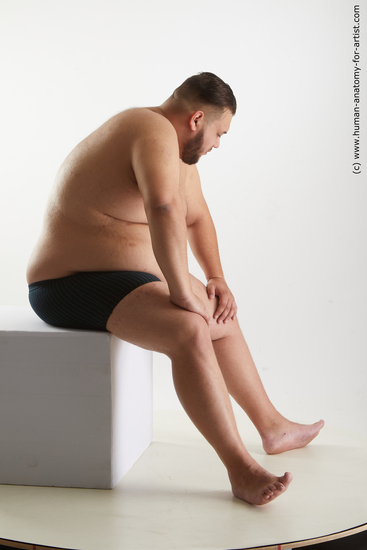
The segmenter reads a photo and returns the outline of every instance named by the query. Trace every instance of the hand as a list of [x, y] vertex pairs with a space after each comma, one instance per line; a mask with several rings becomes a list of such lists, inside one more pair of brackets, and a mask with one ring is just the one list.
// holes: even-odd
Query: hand
[[235, 320], [237, 313], [237, 306], [234, 297], [223, 278], [219, 277], [214, 277], [209, 279], [207, 285], [207, 291], [209, 299], [214, 299], [216, 295], [219, 299], [218, 307], [214, 313], [214, 317], [218, 323], [222, 322], [226, 323], [230, 320]]
[[209, 323], [210, 317], [207, 312], [206, 308], [203, 301], [193, 293], [188, 298], [176, 299], [171, 296], [171, 302], [176, 305], [191, 312], [196, 313], [202, 316], [205, 320], [208, 325]]

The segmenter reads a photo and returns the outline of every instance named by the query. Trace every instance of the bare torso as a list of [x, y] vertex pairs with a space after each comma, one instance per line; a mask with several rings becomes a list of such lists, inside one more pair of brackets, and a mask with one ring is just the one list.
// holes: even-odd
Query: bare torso
[[[47, 206], [42, 232], [29, 261], [27, 272], [28, 283], [66, 276], [83, 271], [135, 270], [148, 272], [164, 279], [154, 255], [143, 200], [131, 164], [131, 152], [134, 139], [143, 131], [145, 122], [154, 123], [156, 117], [162, 117], [158, 108], [143, 108], [125, 111], [113, 117], [80, 143], [65, 160], [57, 174]], [[180, 193], [187, 214], [186, 184], [193, 169], [180, 161]]]

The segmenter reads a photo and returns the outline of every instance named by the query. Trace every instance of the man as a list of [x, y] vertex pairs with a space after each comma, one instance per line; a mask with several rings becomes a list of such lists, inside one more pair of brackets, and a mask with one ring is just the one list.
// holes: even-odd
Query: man
[[[270, 502], [286, 490], [293, 477], [289, 472], [279, 478], [261, 468], [246, 450], [238, 433], [229, 397], [229, 392], [248, 415], [258, 430], [266, 452], [272, 454], [307, 445], [323, 427], [323, 420], [311, 426], [292, 423], [278, 413], [267, 397], [238, 324], [236, 303], [223, 275], [214, 226], [202, 192], [196, 165], [201, 156], [219, 146], [221, 137], [229, 131], [231, 120], [236, 111], [236, 100], [230, 87], [212, 73], [202, 73], [188, 79], [159, 107], [129, 109], [113, 117], [80, 143], [65, 160], [58, 173], [48, 204], [42, 233], [29, 262], [27, 277], [30, 288], [30, 301], [37, 314], [48, 323], [64, 327], [107, 330], [122, 339], [147, 349], [164, 353], [172, 359], [173, 378], [179, 399], [193, 422], [214, 448], [227, 468], [234, 495], [250, 503], [260, 505]], [[207, 279], [207, 287], [188, 273], [187, 240]]]

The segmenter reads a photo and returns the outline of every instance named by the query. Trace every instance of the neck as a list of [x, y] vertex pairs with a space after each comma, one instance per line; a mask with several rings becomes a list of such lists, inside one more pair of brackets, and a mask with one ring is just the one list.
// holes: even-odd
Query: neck
[[174, 109], [170, 99], [168, 99], [161, 105], [155, 108], [158, 112], [162, 114], [167, 120], [169, 120], [175, 129], [177, 134], [180, 152], [181, 153], [182, 144], [187, 140], [187, 130], [185, 122], [185, 116], [181, 113], [177, 112], [177, 109]]
[[177, 112], [173, 107], [171, 103], [170, 99], [169, 99], [164, 102], [164, 103], [157, 107], [157, 111], [158, 109], [165, 118], [166, 118], [176, 127], [179, 118], [180, 118]]

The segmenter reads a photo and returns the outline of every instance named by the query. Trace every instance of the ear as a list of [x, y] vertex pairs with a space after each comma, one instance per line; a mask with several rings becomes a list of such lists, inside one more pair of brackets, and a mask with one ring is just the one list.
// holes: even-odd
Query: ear
[[202, 111], [197, 111], [191, 115], [189, 122], [190, 128], [192, 131], [196, 131], [201, 129], [204, 125], [204, 112]]

